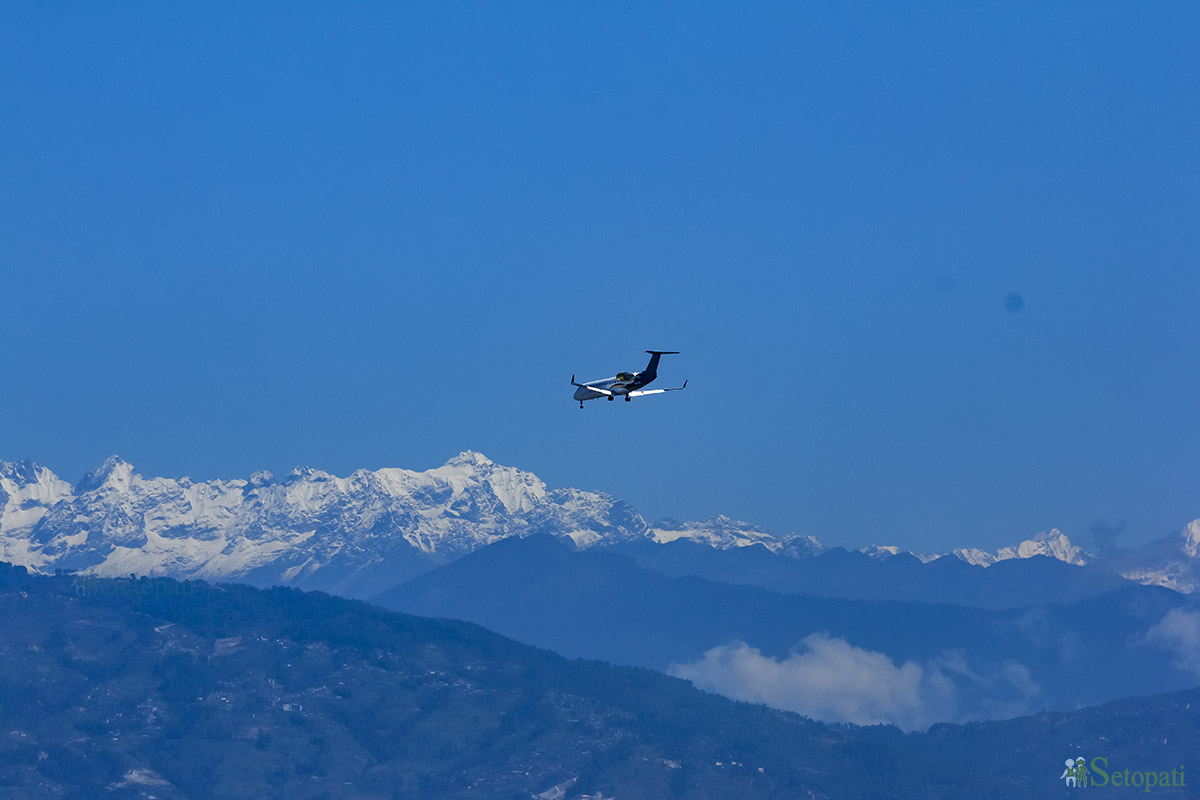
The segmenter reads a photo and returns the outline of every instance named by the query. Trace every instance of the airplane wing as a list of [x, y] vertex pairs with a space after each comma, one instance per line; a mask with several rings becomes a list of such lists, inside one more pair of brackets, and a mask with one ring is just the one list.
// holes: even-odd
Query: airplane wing
[[688, 382], [685, 380], [684, 384], [679, 387], [660, 388], [658, 389], [633, 391], [628, 393], [628, 397], [637, 397], [674, 391], [685, 389]]
[[610, 396], [614, 396], [614, 393], [609, 390], [586, 384], [576, 382], [573, 374], [571, 381], [572, 385], [605, 395]]

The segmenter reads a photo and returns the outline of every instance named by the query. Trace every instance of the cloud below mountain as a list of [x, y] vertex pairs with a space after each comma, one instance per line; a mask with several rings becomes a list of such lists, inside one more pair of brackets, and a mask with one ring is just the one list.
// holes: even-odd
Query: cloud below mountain
[[1167, 612], [1162, 619], [1148, 630], [1144, 638], [1147, 643], [1170, 651], [1174, 654], [1173, 663], [1179, 669], [1192, 672], [1200, 678], [1200, 612], [1174, 608]]
[[1035, 709], [1040, 690], [1027, 668], [1011, 660], [983, 673], [970, 667], [960, 652], [947, 652], [923, 665], [909, 660], [899, 665], [883, 653], [863, 649], [825, 633], [815, 633], [805, 637], [791, 654], [782, 659], [771, 657], [739, 640], [709, 650], [696, 663], [671, 665], [670, 672], [706, 690], [737, 699], [789, 710], [823, 721], [862, 724], [892, 724], [906, 731], [922, 730], [935, 723], [1015, 716]]

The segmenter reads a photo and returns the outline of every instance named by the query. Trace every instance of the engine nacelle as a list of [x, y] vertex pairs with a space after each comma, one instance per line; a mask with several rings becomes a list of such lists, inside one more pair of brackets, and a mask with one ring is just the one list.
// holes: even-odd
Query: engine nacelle
[[634, 376], [634, 373], [626, 372], [619, 372], [616, 376], [616, 380], [622, 382], [627, 382], [633, 380]]

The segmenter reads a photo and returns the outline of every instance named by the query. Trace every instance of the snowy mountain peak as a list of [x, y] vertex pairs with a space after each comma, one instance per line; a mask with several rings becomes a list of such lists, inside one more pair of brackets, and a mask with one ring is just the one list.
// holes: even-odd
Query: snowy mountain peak
[[38, 481], [38, 472], [46, 469], [28, 459], [16, 462], [0, 461], [0, 480], [6, 479], [21, 487]]
[[900, 554], [901, 550], [898, 546], [878, 545], [870, 545], [859, 549], [859, 551], [868, 556], [875, 559], [880, 560], [892, 557]]
[[1191, 522], [1184, 530], [1182, 535], [1183, 541], [1182, 545], [1184, 553], [1191, 558], [1200, 558], [1200, 518]]
[[782, 542], [781, 554], [796, 558], [805, 558], [818, 556], [826, 550], [825, 546], [815, 536], [791, 533], [783, 537]]
[[780, 551], [784, 545], [775, 536], [750, 523], [733, 519], [724, 515], [714, 515], [702, 521], [681, 523], [670, 519], [663, 519], [651, 526], [648, 533], [657, 543], [665, 543], [682, 539], [703, 543], [721, 549], [761, 544], [774, 552]]
[[120, 491], [128, 489], [135, 473], [133, 466], [114, 454], [108, 458], [98, 467], [86, 475], [75, 488], [77, 493], [81, 493], [93, 491], [106, 487]]
[[[284, 482], [291, 484], [299, 482], [324, 482], [334, 478], [332, 474], [315, 468], [304, 466], [299, 466], [292, 469], [284, 478]], [[263, 472], [257, 472], [254, 476], [261, 476]]]
[[1057, 529], [1037, 533], [1032, 539], [1023, 541], [1019, 545], [1000, 548], [995, 554], [975, 548], [961, 548], [953, 551], [953, 555], [969, 563], [980, 566], [989, 566], [997, 562], [1012, 559], [1022, 559], [1037, 556], [1047, 556], [1073, 565], [1083, 565], [1087, 563], [1083, 549], [1072, 544], [1067, 536]]
[[445, 466], [458, 467], [477, 467], [494, 466], [494, 462], [483, 454], [475, 451], [465, 450], [445, 462]]
[[1200, 592], [1200, 518], [1188, 524], [1177, 537], [1167, 537], [1147, 545], [1143, 552], [1147, 555], [1138, 563], [1124, 565], [1121, 573], [1125, 578], [1149, 585], [1155, 585], [1186, 593]]
[[71, 496], [72, 488], [70, 484], [60, 479], [51, 470], [29, 461], [17, 462], [0, 462], [0, 560], [24, 564], [37, 563], [38, 557], [31, 552], [29, 536], [51, 506]]
[[1057, 529], [1037, 534], [1032, 540], [1024, 541], [1015, 548], [1002, 548], [997, 555], [999, 560], [1005, 560], [1009, 558], [1027, 558], [1039, 555], [1048, 556], [1071, 564], [1082, 565], [1087, 563], [1081, 548], [1072, 544], [1067, 536]]
[[249, 480], [249, 485], [256, 488], [268, 485], [275, 482], [274, 474], [268, 470], [261, 470], [252, 474]]

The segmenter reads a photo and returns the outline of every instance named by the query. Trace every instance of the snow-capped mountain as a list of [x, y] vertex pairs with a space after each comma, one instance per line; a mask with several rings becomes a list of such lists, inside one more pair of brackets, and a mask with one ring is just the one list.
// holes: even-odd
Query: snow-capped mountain
[[309, 468], [296, 469], [279, 480], [265, 471], [245, 480], [194, 482], [189, 479], [145, 478], [115, 455], [72, 488], [43, 467], [29, 463], [0, 465], [0, 538], [4, 559], [43, 572], [59, 569], [90, 572], [103, 576], [134, 574], [292, 584], [356, 595], [375, 591], [501, 538], [547, 532], [573, 539], [580, 546], [644, 536], [647, 527], [640, 515], [626, 504], [607, 495], [570, 489], [550, 490], [534, 474], [495, 464], [481, 454], [467, 451], [432, 469], [421, 472], [400, 469], [360, 470], [345, 478]]
[[780, 538], [750, 523], [733, 519], [724, 515], [716, 515], [701, 521], [678, 522], [672, 519], [663, 519], [650, 526], [646, 534], [655, 542], [661, 544], [682, 540], [705, 544], [718, 549], [732, 549], [759, 544], [774, 553], [795, 558], [815, 557], [825, 551], [824, 545], [813, 536], [791, 533]]
[[1200, 519], [1192, 521], [1178, 536], [1168, 536], [1150, 543], [1137, 552], [1127, 551], [1110, 552], [1098, 555], [1086, 553], [1081, 547], [1072, 544], [1066, 535], [1057, 529], [1044, 532], [1013, 547], [1003, 547], [993, 554], [973, 547], [953, 550], [953, 555], [971, 564], [988, 566], [1002, 561], [1040, 556], [1047, 556], [1075, 565], [1094, 564], [1105, 568], [1137, 583], [1159, 586], [1186, 593], [1200, 592]]
[[909, 551], [904, 551], [900, 547], [893, 545], [871, 545], [858, 549], [858, 551], [868, 556], [878, 560], [883, 560], [898, 555], [903, 554], [915, 557], [923, 563], [927, 563], [941, 558], [944, 554], [934, 554], [916, 553]]
[[1191, 522], [1183, 532], [1183, 542], [1181, 546], [1184, 554], [1190, 558], [1200, 558], [1200, 518]]
[[38, 555], [29, 551], [29, 539], [19, 533], [31, 531], [40, 521], [48, 509], [60, 501], [71, 496], [72, 487], [44, 467], [28, 462], [0, 462], [0, 560], [30, 566], [37, 562]]
[[1113, 557], [1121, 574], [1128, 579], [1141, 583], [1160, 586], [1187, 593], [1200, 592], [1200, 519], [1192, 521], [1177, 538], [1169, 536], [1150, 544], [1137, 554], [1120, 553]]
[[[782, 557], [819, 557], [826, 549], [815, 537], [794, 534], [778, 537], [754, 525], [719, 515], [696, 523], [666, 520], [650, 525], [629, 505], [606, 494], [569, 488], [550, 489], [535, 474], [496, 464], [478, 452], [465, 451], [433, 470], [415, 471], [397, 468], [357, 471], [344, 478], [311, 468], [298, 468], [279, 479], [264, 471], [245, 479], [202, 481], [142, 476], [115, 455], [73, 487], [45, 467], [29, 462], [0, 462], [0, 559], [41, 572], [63, 570], [113, 576], [130, 574], [291, 585], [365, 597], [503, 538], [546, 532], [586, 547], [646, 539], [661, 544], [685, 540], [724, 550], [759, 545]], [[1004, 560], [1046, 556], [1071, 564], [1102, 563], [1132, 580], [1190, 592], [1200, 589], [1200, 522], [1195, 520], [1177, 539], [1163, 540], [1142, 553], [1098, 559], [1085, 553], [1056, 528], [994, 553], [960, 548], [949, 555], [986, 567]], [[898, 547], [875, 545], [861, 551], [879, 560], [901, 554]], [[939, 556], [915, 555], [925, 563]]]
[[721, 549], [726, 549], [760, 544], [774, 552], [778, 552], [782, 547], [782, 542], [772, 534], [750, 523], [735, 520], [723, 515], [717, 515], [700, 522], [681, 522], [671, 519], [660, 520], [649, 528], [648, 533], [654, 541], [661, 544], [681, 540], [687, 540], [709, 545]]
[[989, 566], [997, 562], [1017, 558], [1023, 559], [1035, 556], [1048, 556], [1067, 563], [1081, 565], [1088, 563], [1082, 548], [1072, 544], [1066, 535], [1057, 529], [1038, 533], [1033, 539], [1024, 541], [1014, 547], [1003, 547], [993, 554], [976, 548], [965, 548], [955, 549], [951, 554], [969, 563], [982, 566]]

